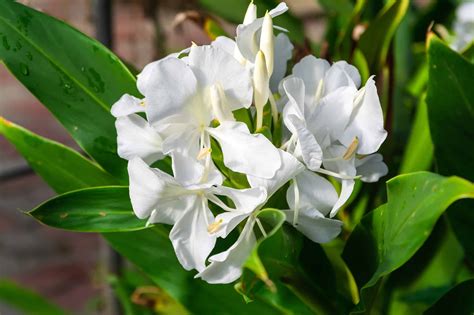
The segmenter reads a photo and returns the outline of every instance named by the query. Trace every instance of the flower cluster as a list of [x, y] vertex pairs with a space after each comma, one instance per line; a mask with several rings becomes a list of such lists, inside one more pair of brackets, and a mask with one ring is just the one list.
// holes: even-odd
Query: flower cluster
[[[314, 242], [328, 242], [340, 233], [342, 222], [333, 218], [351, 195], [356, 177], [369, 182], [376, 181], [388, 172], [381, 155], [375, 153], [386, 138], [386, 132], [383, 128], [383, 115], [374, 82], [371, 77], [361, 89], [361, 78], [356, 68], [343, 61], [332, 64], [312, 56], [305, 57], [293, 67], [290, 75], [285, 77], [293, 48], [284, 29], [273, 25], [273, 19], [287, 10], [286, 4], [282, 3], [261, 18], [257, 18], [256, 6], [251, 2], [242, 24], [238, 26], [235, 41], [226, 37], [219, 37], [209, 45], [192, 47], [147, 65], [138, 76], [137, 86], [145, 98], [139, 99], [126, 94], [112, 107], [112, 114], [117, 118], [118, 154], [128, 161], [131, 200], [136, 217], [148, 220], [148, 224], [163, 223], [173, 225], [169, 235], [179, 261], [186, 270], [196, 269], [199, 277], [210, 283], [228, 283], [240, 278], [242, 266], [256, 243], [256, 228], [265, 237], [265, 228], [256, 215], [272, 195], [285, 189], [287, 204], [281, 206], [288, 222]], [[240, 231], [238, 238], [226, 251], [211, 255], [219, 238], [226, 238], [233, 230]], [[162, 158], [171, 159], [172, 175], [152, 166]], [[278, 147], [264, 135], [265, 130], [283, 141]], [[229, 173], [246, 179], [244, 185], [235, 185]], [[341, 183], [339, 194], [329, 180], [329, 175]], [[249, 119], [235, 119], [243, 114]], [[274, 30], [280, 31], [275, 37]]]

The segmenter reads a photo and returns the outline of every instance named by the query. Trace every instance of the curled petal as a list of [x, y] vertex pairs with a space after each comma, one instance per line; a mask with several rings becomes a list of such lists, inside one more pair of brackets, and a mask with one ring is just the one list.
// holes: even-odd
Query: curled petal
[[124, 94], [111, 108], [111, 112], [114, 117], [128, 116], [128, 115], [145, 111], [145, 100], [142, 100], [128, 94]]
[[356, 159], [355, 163], [357, 170], [357, 174], [362, 176], [361, 180], [365, 182], [377, 182], [380, 178], [388, 174], [388, 169], [387, 165], [383, 162], [383, 158], [381, 154], [373, 154], [360, 159]]
[[[300, 219], [298, 220], [299, 224], [295, 228], [298, 230], [311, 240], [317, 243], [326, 243], [330, 241], [339, 235], [343, 226], [343, 222], [341, 221], [324, 217], [323, 215], [316, 210], [308, 211], [299, 214]], [[293, 216], [295, 215], [295, 211], [291, 210], [286, 210], [282, 212], [284, 212], [286, 216], [286, 221], [292, 224], [293, 220]]]

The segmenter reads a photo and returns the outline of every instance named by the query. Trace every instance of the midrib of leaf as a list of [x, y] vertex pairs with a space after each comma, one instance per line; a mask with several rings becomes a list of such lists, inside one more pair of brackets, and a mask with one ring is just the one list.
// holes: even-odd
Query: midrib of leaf
[[461, 83], [459, 81], [457, 77], [451, 68], [448, 63], [445, 62], [445, 60], [443, 60], [444, 65], [449, 72], [452, 76], [456, 84], [455, 83], [456, 88], [463, 99], [465, 104], [471, 115], [472, 116], [474, 116], [473, 107], [468, 98], [465, 94], [463, 90], [464, 89], [459, 88], [461, 87]]
[[55, 68], [61, 72], [73, 82], [78, 86], [97, 103], [108, 113], [110, 113], [110, 108], [103, 102], [99, 99], [92, 93], [81, 83], [72, 76], [64, 69], [53, 60], [49, 55], [33, 42], [26, 36], [7, 21], [4, 17], [0, 16], [0, 20], [11, 29], [18, 34], [35, 49], [49, 61]]

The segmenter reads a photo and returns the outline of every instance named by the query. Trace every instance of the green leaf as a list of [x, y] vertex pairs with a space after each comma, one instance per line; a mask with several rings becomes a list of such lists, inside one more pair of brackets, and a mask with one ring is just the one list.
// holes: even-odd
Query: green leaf
[[99, 43], [60, 21], [13, 1], [0, 1], [0, 40], [4, 44], [0, 46], [0, 58], [15, 77], [41, 101], [65, 127], [79, 145], [105, 169], [126, 182], [126, 162], [116, 155], [116, 134], [114, 124], [115, 119], [110, 113], [110, 106], [125, 93], [137, 94], [135, 78], [116, 56]]
[[[474, 150], [472, 150], [472, 139], [474, 139], [474, 131], [472, 124], [474, 117], [474, 65], [456, 52], [452, 50], [431, 33], [428, 37], [428, 56], [429, 72], [428, 93], [427, 97], [429, 124], [433, 142], [436, 165], [440, 173], [444, 175], [454, 175], [461, 176], [474, 182]], [[473, 200], [465, 200], [455, 204], [448, 212], [448, 217], [453, 225], [456, 236], [466, 250], [467, 257], [474, 263], [474, 248], [472, 241], [474, 236], [472, 228], [474, 221], [472, 210], [474, 204]]]
[[192, 314], [212, 314], [227, 315], [250, 314], [281, 314], [259, 300], [245, 305], [244, 299], [234, 290], [233, 285], [210, 285], [199, 279], [194, 279], [195, 272], [189, 272], [183, 269], [177, 259], [168, 236], [169, 230], [164, 226], [157, 226], [152, 228], [139, 231], [120, 233], [105, 233], [104, 236], [114, 249], [127, 258], [144, 272], [161, 288], [187, 308]]
[[0, 280], [0, 300], [9, 305], [21, 311], [26, 315], [66, 315], [68, 313], [36, 293], [20, 286], [13, 282], [6, 280]]
[[133, 211], [129, 196], [128, 187], [112, 186], [108, 187], [98, 187], [72, 191], [50, 199], [27, 213], [41, 222], [52, 227], [81, 232], [107, 232], [130, 231], [144, 229], [146, 224], [146, 220], [141, 220], [136, 217]]
[[24, 157], [35, 172], [39, 174], [56, 192], [61, 193], [82, 188], [108, 185], [117, 183], [116, 180], [97, 165], [70, 148], [61, 144], [39, 136], [19, 126], [0, 117], [0, 134], [4, 136], [19, 152]]
[[428, 117], [427, 106], [423, 96], [418, 105], [416, 114], [410, 135], [405, 149], [399, 173], [402, 174], [419, 171], [424, 171], [429, 170], [432, 164], [433, 156], [433, 144], [431, 138], [428, 122]]
[[472, 315], [474, 312], [474, 280], [472, 279], [459, 284], [452, 289], [441, 298], [423, 314], [430, 315], [442, 315], [446, 314], [467, 315]]
[[409, 0], [390, 0], [379, 13], [375, 19], [371, 21], [369, 26], [361, 36], [359, 41], [358, 48], [362, 51], [366, 58], [371, 73], [377, 73], [382, 67], [386, 59], [390, 44], [397, 28], [405, 15], [409, 4]]
[[387, 182], [388, 202], [365, 216], [351, 234], [344, 249], [342, 256], [350, 269], [361, 291], [361, 297], [364, 303], [359, 306], [359, 312], [370, 311], [373, 302], [377, 301], [376, 292], [381, 284], [380, 279], [398, 268], [408, 261], [422, 245], [428, 237], [440, 215], [456, 200], [464, 198], [474, 198], [474, 185], [466, 180], [456, 177], [446, 177], [426, 172], [418, 172], [396, 177]]

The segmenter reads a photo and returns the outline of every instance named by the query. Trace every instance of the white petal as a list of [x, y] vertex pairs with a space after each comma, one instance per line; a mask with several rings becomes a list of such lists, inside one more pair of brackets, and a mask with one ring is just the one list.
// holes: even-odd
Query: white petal
[[232, 282], [238, 279], [242, 273], [242, 266], [250, 255], [252, 250], [256, 243], [256, 239], [253, 232], [253, 228], [255, 221], [251, 219], [249, 219], [238, 239], [229, 249], [221, 253], [211, 256], [208, 260], [212, 263], [195, 276], [201, 278], [207, 282], [212, 284], [221, 283], [223, 284]]
[[172, 229], [169, 236], [171, 240], [178, 259], [182, 266], [187, 270], [195, 269], [201, 272], [205, 267], [205, 262], [215, 245], [216, 238], [207, 232], [207, 222], [211, 222], [215, 219], [207, 206], [207, 201], [202, 202], [202, 196], [193, 198], [192, 206], [188, 209], [183, 214], [175, 224]]
[[[128, 162], [128, 171], [130, 179], [129, 190], [130, 197], [133, 209], [136, 216], [141, 219], [147, 218], [151, 214], [153, 210], [159, 211], [164, 208], [164, 214], [169, 214], [162, 223], [173, 223], [180, 214], [182, 203], [180, 199], [185, 192], [176, 182], [174, 178], [158, 169], [151, 169], [145, 162], [138, 158], [134, 158]], [[176, 211], [168, 211], [173, 208]]]
[[233, 55], [236, 47], [236, 45], [235, 41], [225, 36], [218, 36], [211, 44], [211, 46], [213, 46], [223, 50], [227, 52], [228, 54]]
[[[295, 115], [300, 119], [304, 120], [305, 116], [305, 108], [304, 104], [305, 90], [305, 85], [302, 79], [297, 77], [291, 76], [283, 80], [281, 84], [281, 89], [280, 93], [286, 96], [288, 100], [283, 110], [285, 116], [291, 115]], [[290, 126], [286, 127], [290, 129], [290, 131], [294, 132]]]
[[[328, 215], [338, 198], [337, 193], [333, 185], [329, 181], [313, 172], [306, 170], [296, 175], [295, 180], [298, 186], [299, 198], [299, 209], [316, 209], [324, 215]], [[292, 183], [288, 189], [286, 196], [288, 204], [291, 210], [295, 210], [296, 206], [295, 197], [295, 191], [294, 187], [295, 183]]]
[[284, 77], [286, 73], [288, 60], [292, 59], [292, 53], [294, 47], [290, 41], [287, 35], [283, 33], [279, 33], [275, 38], [274, 57], [274, 66], [273, 73], [270, 79], [270, 83], [271, 91], [275, 94], [278, 90], [278, 86], [280, 82]]
[[114, 117], [126, 116], [131, 114], [145, 111], [145, 104], [142, 100], [128, 94], [124, 94], [111, 108], [111, 112]]
[[127, 160], [137, 157], [142, 158], [148, 165], [163, 158], [162, 149], [162, 140], [159, 134], [149, 125], [147, 121], [138, 115], [134, 114], [126, 116], [118, 117], [115, 123], [117, 131], [117, 135], [118, 155]]
[[192, 70], [183, 60], [174, 58], [167, 58], [147, 65], [144, 70], [138, 77], [137, 83], [141, 91], [146, 96], [146, 111], [148, 120], [153, 124], [169, 116], [182, 112], [187, 104], [191, 102], [197, 91], [197, 80]]
[[281, 159], [277, 149], [266, 137], [261, 134], [251, 134], [245, 124], [240, 122], [234, 122], [226, 121], [216, 128], [207, 128], [208, 132], [218, 141], [222, 149], [224, 160], [224, 164], [233, 171], [255, 176], [266, 178], [272, 178], [281, 165]]
[[325, 147], [330, 143], [338, 139], [344, 131], [349, 121], [352, 110], [353, 99], [357, 91], [354, 87], [343, 87], [322, 98], [317, 106], [312, 113], [306, 115], [306, 124], [309, 130], [313, 133], [321, 147]]
[[[321, 214], [314, 210], [312, 214], [309, 214], [309, 211], [304, 213], [300, 213], [299, 216], [298, 224], [295, 228], [298, 230], [311, 240], [318, 243], [325, 243], [330, 241], [339, 235], [343, 226], [343, 222], [333, 219], [326, 218]], [[286, 210], [282, 212], [284, 212], [286, 216], [286, 222], [293, 223], [294, 210]]]
[[262, 187], [239, 190], [223, 186], [215, 187], [209, 191], [214, 194], [226, 196], [233, 201], [235, 208], [231, 211], [227, 211], [216, 216], [215, 220], [217, 224], [215, 230], [214, 235], [225, 238], [240, 222], [246, 218], [255, 210], [265, 202], [267, 198], [266, 190]]
[[352, 87], [357, 89], [360, 85], [361, 81], [360, 75], [357, 69], [353, 66], [344, 61], [340, 61], [333, 64], [326, 74], [324, 81], [324, 94], [326, 95], [342, 87]]
[[323, 154], [320, 146], [316, 140], [314, 136], [306, 127], [304, 122], [300, 120], [294, 115], [289, 115], [286, 120], [290, 122], [287, 126], [291, 124], [292, 125], [298, 140], [297, 145], [297, 150], [301, 155], [304, 162], [309, 169], [315, 171], [319, 169], [322, 162], [322, 158]]
[[359, 145], [357, 151], [358, 154], [370, 154], [376, 152], [386, 138], [387, 134], [383, 127], [384, 120], [379, 98], [373, 77], [370, 77], [364, 88], [365, 90], [364, 94], [361, 99], [354, 107], [350, 121], [340, 140], [344, 145], [349, 146], [356, 136], [359, 140]]
[[309, 55], [301, 59], [293, 68], [292, 72], [294, 76], [302, 79], [306, 88], [305, 93], [305, 100], [306, 104], [313, 104], [316, 93], [318, 86], [323, 79], [330, 66], [329, 62], [323, 59], [317, 58], [311, 55]]
[[267, 198], [269, 198], [279, 189], [299, 173], [304, 170], [304, 166], [294, 157], [290, 154], [282, 150], [278, 150], [282, 163], [281, 167], [277, 171], [274, 177], [267, 179], [259, 177], [248, 175], [247, 178], [251, 187], [264, 187], [267, 191]]
[[251, 106], [253, 92], [250, 72], [231, 55], [224, 50], [214, 46], [193, 46], [189, 55], [187, 61], [193, 70], [201, 87], [209, 87], [215, 84], [220, 84], [224, 90], [227, 100], [232, 111], [243, 107], [247, 108]]
[[383, 158], [381, 154], [373, 154], [360, 159], [356, 159], [355, 161], [357, 169], [357, 174], [362, 175], [361, 180], [365, 182], [378, 182], [379, 178], [384, 176], [388, 174], [388, 169], [387, 165], [383, 162]]

